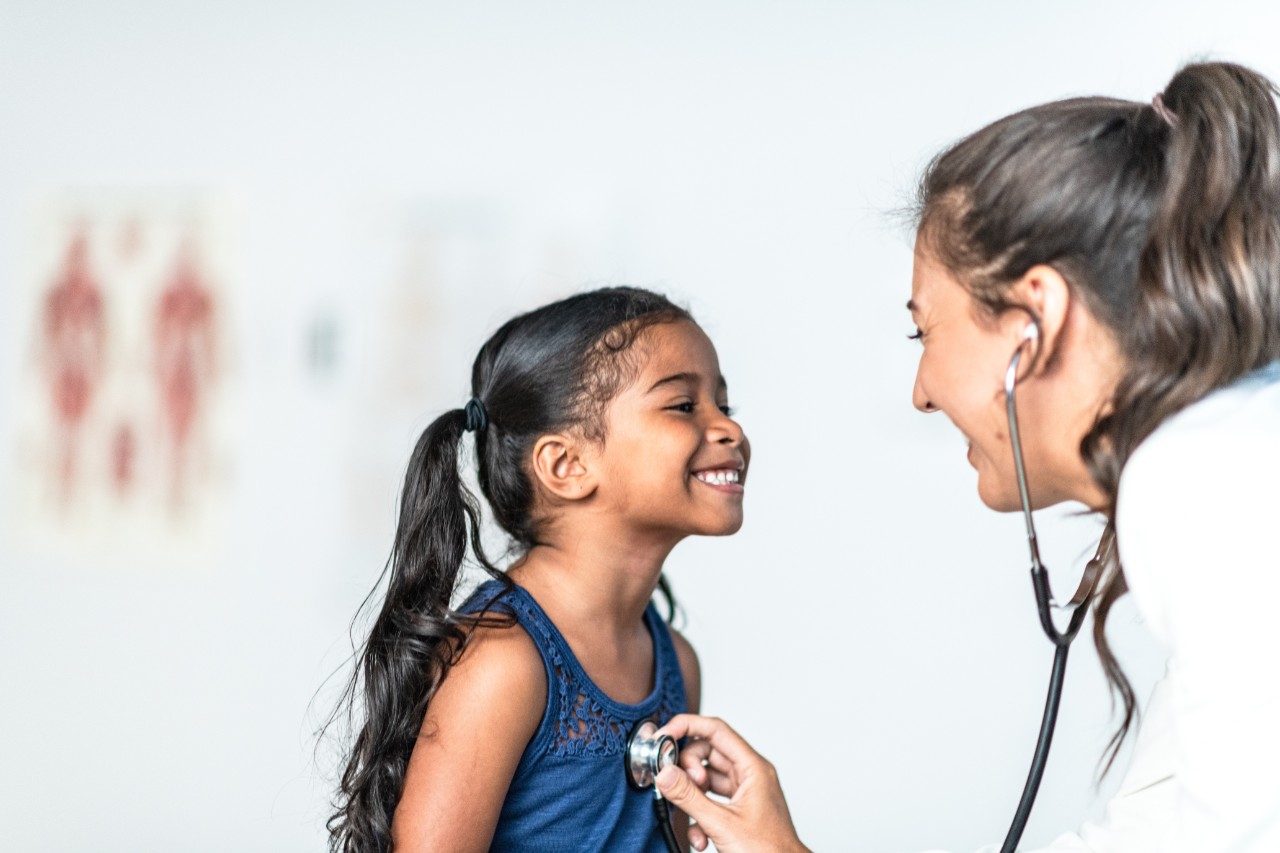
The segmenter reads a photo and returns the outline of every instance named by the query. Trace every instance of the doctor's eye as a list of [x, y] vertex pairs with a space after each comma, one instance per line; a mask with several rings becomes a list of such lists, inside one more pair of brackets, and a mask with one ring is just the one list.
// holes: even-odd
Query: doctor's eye
[[918, 326], [914, 333], [907, 335], [908, 340], [917, 341], [922, 342], [925, 336], [922, 330]]

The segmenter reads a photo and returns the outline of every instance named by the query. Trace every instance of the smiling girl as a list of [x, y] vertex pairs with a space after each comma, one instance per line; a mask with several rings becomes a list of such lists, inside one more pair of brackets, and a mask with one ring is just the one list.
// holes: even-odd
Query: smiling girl
[[[364, 716], [344, 771], [329, 834], [331, 851], [666, 850], [650, 806], [651, 797], [628, 788], [621, 759], [629, 733], [644, 719], [662, 724], [678, 713], [699, 709], [699, 667], [692, 647], [660, 618], [650, 599], [661, 588], [663, 563], [676, 544], [690, 534], [727, 535], [740, 529], [749, 447], [730, 410], [715, 348], [687, 313], [657, 294], [635, 288], [608, 288], [571, 297], [507, 321], [482, 347], [473, 365], [470, 402], [437, 418], [422, 434], [409, 462], [381, 611], [359, 656], [344, 702], [348, 711]], [[458, 459], [467, 432], [473, 433], [479, 487], [498, 525], [510, 537], [514, 561], [502, 572], [481, 548], [481, 506], [463, 483]], [[452, 606], [469, 543], [473, 559], [492, 577], [457, 607]], [[680, 818], [675, 827], [683, 843], [688, 820]]]

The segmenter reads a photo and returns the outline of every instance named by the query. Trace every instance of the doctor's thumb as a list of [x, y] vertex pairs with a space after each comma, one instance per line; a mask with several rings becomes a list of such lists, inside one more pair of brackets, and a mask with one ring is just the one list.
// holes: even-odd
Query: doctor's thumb
[[705, 827], [709, 822], [714, 826], [716, 814], [722, 808], [716, 803], [707, 798], [695, 784], [685, 771], [674, 765], [668, 765], [661, 770], [655, 779], [657, 786], [663, 797]]
[[664, 797], [676, 804], [680, 804], [694, 793], [696, 787], [685, 772], [673, 765], [667, 765], [660, 770], [655, 779], [658, 788]]

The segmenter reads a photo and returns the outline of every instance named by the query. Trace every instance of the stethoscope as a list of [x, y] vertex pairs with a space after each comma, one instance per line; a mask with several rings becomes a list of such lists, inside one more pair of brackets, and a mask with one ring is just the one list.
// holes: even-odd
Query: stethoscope
[[[1049, 689], [1033, 759], [1024, 789], [1000, 853], [1014, 853], [1023, 833], [1038, 791], [1047, 762], [1061, 698], [1069, 648], [1084, 620], [1088, 604], [1114, 541], [1114, 530], [1110, 524], [1105, 529], [1093, 557], [1087, 564], [1076, 592], [1066, 604], [1059, 604], [1054, 600], [1046, 570], [1040, 558], [1016, 413], [1016, 385], [1024, 347], [1039, 338], [1039, 326], [1033, 322], [1027, 326], [1022, 339], [1010, 360], [1004, 383], [1008, 423], [1021, 505], [1024, 517], [1031, 560], [1031, 575], [1041, 627], [1055, 648]], [[654, 809], [670, 853], [680, 853], [671, 823], [669, 807], [656, 787], [655, 778], [663, 767], [676, 763], [679, 748], [669, 735], [655, 736], [659, 727], [646, 720], [634, 730], [629, 739], [625, 757], [628, 783], [636, 790], [655, 792]], [[1051, 617], [1054, 609], [1070, 614], [1065, 630], [1059, 630]]]
[[678, 757], [678, 744], [669, 734], [657, 735], [658, 727], [653, 721], [644, 720], [634, 729], [629, 738], [625, 755], [627, 781], [634, 790], [646, 792], [651, 789], [654, 795], [653, 809], [669, 853], [681, 853], [671, 820], [669, 805], [656, 785], [656, 777], [663, 768], [675, 764]]
[[[1021, 504], [1024, 517], [1031, 560], [1031, 576], [1041, 625], [1046, 635], [1055, 647], [1055, 651], [1048, 694], [1032, 763], [1018, 806], [1000, 853], [1014, 853], [1032, 809], [1047, 761], [1061, 698], [1070, 643], [1076, 637], [1087, 611], [1087, 606], [1114, 541], [1114, 531], [1111, 525], [1106, 526], [1093, 558], [1087, 564], [1076, 592], [1066, 604], [1059, 605], [1053, 598], [1045, 568], [1040, 559], [1017, 420], [1015, 396], [1018, 373], [1024, 347], [1039, 338], [1039, 326], [1033, 321], [1026, 328], [1023, 338], [1012, 356], [1004, 381], [1008, 422]], [[1070, 614], [1066, 629], [1059, 631], [1050, 615], [1053, 608]]]

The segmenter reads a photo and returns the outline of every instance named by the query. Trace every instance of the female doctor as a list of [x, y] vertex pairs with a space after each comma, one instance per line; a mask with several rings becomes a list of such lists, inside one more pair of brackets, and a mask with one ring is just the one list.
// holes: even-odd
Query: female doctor
[[[1280, 130], [1272, 83], [1247, 68], [1214, 62], [1185, 67], [1149, 105], [1099, 97], [1047, 103], [1001, 119], [955, 144], [935, 159], [921, 181], [910, 310], [922, 348], [913, 396], [919, 411], [945, 413], [967, 437], [981, 500], [996, 511], [1015, 511], [1022, 505], [1009, 423], [1017, 427], [1032, 508], [1079, 500], [1107, 520], [1115, 535], [1093, 596], [1094, 640], [1123, 714], [1114, 749], [1134, 722], [1135, 696], [1105, 641], [1104, 626], [1111, 605], [1127, 591], [1170, 656], [1169, 670], [1148, 704], [1130, 768], [1102, 820], [1056, 839], [1051, 851], [1280, 851], [1280, 630], [1274, 617], [1280, 590]], [[700, 851], [709, 837], [721, 852], [802, 850], [773, 767], [720, 720], [684, 715], [662, 731], [690, 739], [677, 767], [664, 768], [657, 781], [663, 795], [698, 822], [690, 837]], [[1005, 389], [1006, 372], [1016, 384], [1016, 420]]]

